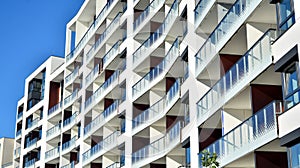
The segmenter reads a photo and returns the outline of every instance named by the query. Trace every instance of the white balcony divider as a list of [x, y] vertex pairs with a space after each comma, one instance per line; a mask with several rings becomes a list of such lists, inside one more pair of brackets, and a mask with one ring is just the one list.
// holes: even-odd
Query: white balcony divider
[[118, 162], [116, 162], [106, 167], [107, 168], [120, 168], [120, 163]]
[[195, 28], [197, 28], [201, 22], [202, 22], [205, 17], [216, 1], [217, 0], [200, 0], [196, 6], [194, 10], [194, 24]]
[[48, 116], [55, 112], [59, 110], [61, 110], [62, 104], [62, 102], [60, 102], [58, 103], [52, 107], [48, 110]]
[[146, 124], [151, 124], [152, 121], [155, 121], [159, 119], [166, 113], [169, 108], [173, 106], [176, 101], [179, 97], [180, 87], [180, 79], [177, 79], [176, 81], [163, 98], [161, 99], [149, 108], [146, 110], [142, 112], [132, 120], [132, 129], [134, 130]]
[[86, 76], [85, 81], [85, 86], [89, 86], [96, 78], [100, 72], [100, 66], [98, 63], [91, 72]]
[[168, 71], [172, 66], [175, 62], [179, 55], [179, 43], [178, 38], [177, 38], [169, 50], [161, 63], [159, 64], [149, 72], [140, 80], [132, 87], [132, 94], [134, 99], [138, 98], [137, 97], [142, 95], [145, 91], [149, 89], [155, 79], [156, 79], [161, 75], [167, 73]]
[[113, 103], [102, 112], [87, 125], [84, 128], [84, 133], [85, 137], [88, 133], [92, 132], [90, 131], [97, 127], [101, 127], [105, 122], [105, 118], [106, 120], [107, 118], [108, 117], [114, 112], [118, 109], [119, 104], [119, 100], [115, 100], [114, 103]]
[[161, 7], [163, 3], [164, 5], [165, 0], [152, 0], [152, 1], [144, 10], [138, 17], [134, 22], [133, 25], [133, 29], [136, 30], [136, 29], [142, 22], [148, 18], [149, 14], [152, 13], [156, 13], [155, 11], [159, 9], [160, 5]]
[[66, 57], [66, 63], [68, 64], [73, 57], [78, 54], [78, 52], [82, 50], [85, 45], [86, 47], [86, 45], [89, 40], [95, 33], [98, 28], [106, 17], [106, 14], [108, 14], [108, 12], [111, 6], [116, 0], [109, 0], [98, 15], [96, 19], [93, 23], [89, 28], [85, 34], [80, 41], [79, 41], [74, 50], [71, 51]]
[[75, 89], [75, 91], [73, 91], [73, 93], [64, 99], [64, 106], [65, 106], [70, 103], [74, 101], [75, 101], [76, 97], [77, 99], [78, 89]]
[[89, 97], [85, 102], [85, 109], [86, 109], [92, 105], [90, 104], [92, 104], [96, 103], [99, 98], [105, 95], [103, 95], [103, 94], [113, 82], [117, 80], [120, 73], [120, 72], [121, 71], [117, 70], [100, 86], [95, 92], [94, 92], [92, 96]]
[[74, 168], [75, 166], [75, 162], [73, 160], [72, 162], [68, 164], [61, 167], [62, 168]]
[[178, 0], [174, 0], [174, 2], [171, 7], [165, 19], [161, 25], [154, 33], [150, 35], [148, 39], [144, 41], [142, 45], [133, 53], [133, 65], [136, 65], [139, 59], [140, 61], [142, 58], [146, 58], [149, 54], [149, 49], [160, 37], [168, 35], [167, 34], [167, 33], [171, 28], [177, 17], [179, 13], [179, 9]]
[[117, 142], [117, 138], [120, 134], [120, 131], [116, 131], [109, 135], [100, 142], [87, 151], [82, 154], [82, 159], [84, 164], [89, 162], [105, 153], [105, 152], [118, 145]]
[[66, 142], [62, 144], [62, 151], [67, 151], [65, 150], [72, 149], [74, 146], [75, 148], [77, 137], [77, 136], [73, 136], [73, 138], [69, 141]]
[[53, 159], [57, 157], [59, 157], [60, 151], [60, 146], [59, 146], [57, 147], [56, 147], [50, 150], [45, 152], [45, 159], [48, 160]]
[[33, 127], [37, 126], [37, 125], [40, 120], [40, 118], [37, 118], [32, 121], [28, 123], [28, 125], [27, 129], [33, 128]]
[[120, 24], [119, 21], [120, 23], [120, 18], [122, 14], [123, 13], [118, 13], [116, 16], [107, 27], [103, 33], [101, 34], [99, 38], [87, 53], [86, 56], [86, 62], [89, 62], [91, 59], [97, 52], [101, 47], [98, 46], [102, 46], [103, 43], [105, 39], [109, 38], [110, 37], [109, 34], [113, 32]]
[[211, 61], [230, 39], [234, 34], [250, 15], [260, 3], [263, 0], [237, 0], [228, 11], [221, 21], [210, 35], [209, 37], [202, 46], [196, 54], [195, 57], [196, 63], [195, 68], [196, 66], [196, 76], [198, 76], [203, 70], [207, 64]]
[[178, 145], [180, 142], [181, 129], [183, 124], [180, 120], [161, 138], [142, 148], [132, 154], [132, 162], [133, 166], [138, 167], [142, 167], [143, 165], [150, 164], [147, 162], [151, 162], [154, 159], [158, 159], [166, 154]]
[[58, 123], [58, 124], [52, 127], [46, 131], [46, 137], [48, 138], [59, 133], [60, 133], [61, 129], [61, 123]]
[[205, 121], [209, 117], [213, 114], [239, 91], [244, 87], [248, 85], [253, 79], [269, 66], [272, 62], [272, 57], [271, 44], [274, 39], [276, 35], [275, 30], [270, 29], [247, 51], [241, 59], [237, 61], [223, 77], [218, 81], [216, 83], [197, 103], [198, 116], [197, 114], [198, 121], [198, 125]]
[[68, 118], [63, 121], [63, 127], [64, 127], [75, 124], [77, 115], [79, 114], [79, 112], [75, 112], [72, 116]]
[[119, 41], [115, 43], [110, 49], [103, 57], [103, 67], [106, 67], [115, 57], [116, 56], [117, 56], [119, 51], [119, 47], [121, 43], [120, 41]]
[[73, 73], [71, 73], [65, 77], [65, 86], [66, 86], [71, 83], [74, 82], [74, 81], [78, 75], [79, 73], [79, 66], [78, 66], [71, 72]]
[[[220, 162], [220, 167], [222, 167], [236, 159], [243, 156], [277, 138], [277, 134], [278, 128], [277, 123], [277, 119], [276, 115], [283, 112], [283, 106], [282, 102], [278, 101], [274, 101], [269, 104], [257, 112], [252, 116], [244, 121], [205, 149], [206, 150], [211, 153], [216, 153], [218, 157], [218, 161]], [[201, 159], [201, 153], [199, 153], [199, 157], [200, 167], [202, 168]]]

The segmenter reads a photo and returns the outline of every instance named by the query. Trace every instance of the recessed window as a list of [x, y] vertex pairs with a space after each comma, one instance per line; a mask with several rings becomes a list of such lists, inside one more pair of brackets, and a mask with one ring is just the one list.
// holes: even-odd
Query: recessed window
[[286, 69], [283, 74], [283, 78], [284, 84], [283, 82], [284, 89], [285, 107], [285, 109], [289, 109], [300, 102], [299, 83], [299, 66], [298, 62], [294, 62], [287, 68]]
[[293, 0], [281, 0], [281, 2], [277, 4], [277, 14], [278, 24], [278, 28], [282, 34], [285, 31], [295, 23], [295, 18], [293, 4]]

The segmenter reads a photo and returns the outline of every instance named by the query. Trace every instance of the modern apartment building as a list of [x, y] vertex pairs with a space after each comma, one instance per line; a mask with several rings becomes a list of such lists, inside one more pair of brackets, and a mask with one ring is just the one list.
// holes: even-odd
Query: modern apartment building
[[0, 138], [0, 164], [1, 168], [12, 168], [13, 166], [13, 155], [14, 143], [14, 139], [10, 138]]
[[154, 168], [202, 167], [202, 152], [206, 150], [216, 154], [220, 167], [267, 168], [296, 168], [300, 166], [300, 115], [299, 110], [300, 92], [299, 51], [300, 37], [300, 1], [295, 0], [126, 0], [86, 0], [77, 14], [67, 25], [66, 33], [65, 58], [51, 57], [26, 79], [24, 96], [18, 103], [17, 112], [14, 167], [65, 168], [129, 168], [133, 167]]

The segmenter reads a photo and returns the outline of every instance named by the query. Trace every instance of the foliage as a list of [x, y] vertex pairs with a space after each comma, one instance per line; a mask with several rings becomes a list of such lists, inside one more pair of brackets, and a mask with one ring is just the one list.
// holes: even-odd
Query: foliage
[[212, 168], [217, 168], [219, 166], [219, 162], [217, 161], [217, 157], [218, 157], [216, 153], [212, 153], [212, 154], [206, 150], [205, 150], [201, 152], [202, 156], [201, 158], [202, 164], [202, 166]]

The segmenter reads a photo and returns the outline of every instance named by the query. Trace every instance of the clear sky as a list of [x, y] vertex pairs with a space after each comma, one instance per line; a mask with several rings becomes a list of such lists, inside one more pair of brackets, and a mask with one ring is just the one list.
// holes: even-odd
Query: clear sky
[[84, 1], [85, 0], [2, 0], [0, 6], [0, 49], [1, 53], [0, 74], [1, 79], [0, 84], [0, 137], [14, 137], [16, 110], [17, 101], [24, 95], [24, 82], [26, 77], [30, 74], [51, 55], [64, 56], [65, 31], [66, 25], [77, 12]]

